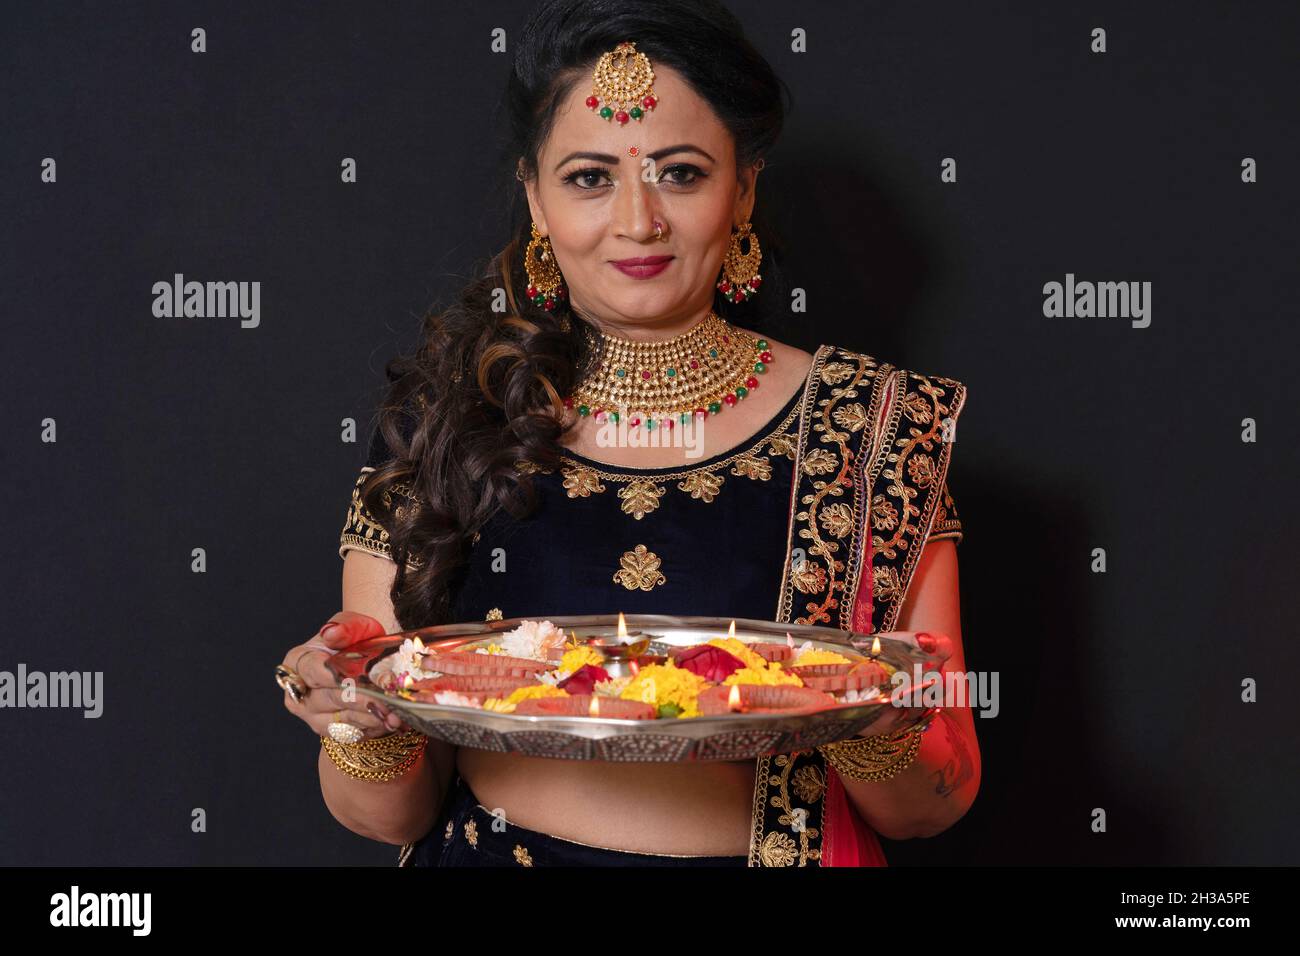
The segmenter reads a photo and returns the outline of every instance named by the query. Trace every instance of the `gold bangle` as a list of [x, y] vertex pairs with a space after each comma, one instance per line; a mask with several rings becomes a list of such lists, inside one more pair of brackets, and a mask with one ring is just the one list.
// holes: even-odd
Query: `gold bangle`
[[855, 738], [824, 745], [818, 747], [831, 765], [842, 775], [851, 779], [877, 782], [891, 779], [911, 764], [919, 751], [925, 731], [930, 727], [928, 721], [923, 725], [897, 732], [863, 738]]
[[406, 773], [418, 759], [428, 741], [427, 736], [417, 731], [410, 730], [361, 741], [347, 746], [325, 736], [321, 736], [321, 744], [336, 767], [342, 772], [356, 779], [380, 782], [392, 780]]

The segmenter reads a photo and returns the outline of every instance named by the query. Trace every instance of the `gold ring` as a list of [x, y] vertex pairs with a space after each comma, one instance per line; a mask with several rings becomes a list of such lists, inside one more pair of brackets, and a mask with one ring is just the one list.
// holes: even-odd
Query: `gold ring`
[[280, 663], [275, 670], [276, 682], [284, 690], [289, 693], [295, 703], [301, 703], [309, 693], [309, 689], [299, 674], [294, 670]]

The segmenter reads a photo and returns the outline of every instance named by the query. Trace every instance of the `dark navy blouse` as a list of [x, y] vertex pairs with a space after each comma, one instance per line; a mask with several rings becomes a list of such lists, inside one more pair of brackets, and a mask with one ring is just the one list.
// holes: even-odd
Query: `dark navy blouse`
[[[611, 466], [567, 451], [563, 465], [552, 474], [534, 473], [541, 505], [531, 518], [519, 523], [500, 512], [480, 534], [453, 604], [459, 620], [481, 620], [495, 607], [507, 618], [575, 614], [653, 613], [772, 619], [777, 612], [787, 535], [799, 392], [742, 446], [682, 468], [633, 469]], [[773, 437], [781, 453], [773, 453]]]
[[[554, 472], [532, 471], [539, 506], [523, 521], [499, 510], [477, 536], [468, 560], [452, 583], [453, 621], [627, 612], [772, 619], [777, 615], [786, 544], [801, 389], [751, 438], [719, 455], [680, 467], [637, 469], [608, 465], [568, 451]], [[356, 547], [389, 557], [385, 533], [376, 526], [366, 529], [355, 498], [339, 551]], [[363, 475], [388, 457], [382, 438], [376, 434]]]

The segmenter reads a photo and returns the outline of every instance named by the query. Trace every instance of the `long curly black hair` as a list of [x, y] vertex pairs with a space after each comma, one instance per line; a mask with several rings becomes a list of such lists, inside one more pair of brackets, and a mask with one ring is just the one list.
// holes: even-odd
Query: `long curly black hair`
[[[498, 509], [522, 519], [536, 506], [530, 475], [515, 465], [522, 459], [549, 470], [559, 465], [562, 399], [600, 358], [587, 350], [580, 317], [563, 301], [551, 312], [527, 299], [523, 255], [531, 234], [525, 191], [512, 173], [521, 159], [524, 178], [536, 176], [538, 153], [553, 124], [556, 110], [578, 83], [589, 79], [599, 55], [630, 38], [655, 66], [672, 67], [709, 104], [733, 136], [738, 170], [764, 156], [780, 137], [790, 91], [745, 37], [740, 21], [716, 0], [550, 0], [541, 4], [519, 35], [504, 102], [509, 132], [501, 166], [512, 187], [511, 238], [446, 309], [430, 311], [423, 321], [423, 339], [413, 353], [396, 356], [386, 367], [388, 385], [376, 428], [392, 457], [370, 474], [361, 491], [362, 503], [388, 533], [397, 572], [390, 594], [398, 623], [406, 630], [450, 621], [455, 585], [475, 535]], [[756, 208], [754, 229], [764, 238], [764, 296], [736, 305], [715, 292], [715, 312], [749, 329], [764, 327], [762, 300], [783, 296], [778, 243]], [[493, 311], [503, 291], [506, 311]]]

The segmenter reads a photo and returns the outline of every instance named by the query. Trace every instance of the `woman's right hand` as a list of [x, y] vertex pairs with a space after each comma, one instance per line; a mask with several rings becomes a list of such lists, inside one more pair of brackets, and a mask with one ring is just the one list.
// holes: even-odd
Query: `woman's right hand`
[[377, 619], [353, 611], [340, 611], [309, 641], [291, 648], [284, 657], [283, 666], [297, 672], [308, 689], [302, 701], [296, 701], [286, 689], [284, 695], [285, 709], [301, 719], [319, 736], [328, 736], [328, 725], [337, 720], [355, 725], [361, 729], [367, 739], [384, 735], [402, 728], [404, 723], [399, 716], [378, 703], [354, 694], [355, 700], [345, 701], [342, 690], [324, 662], [330, 655], [353, 644], [385, 633], [385, 628]]

